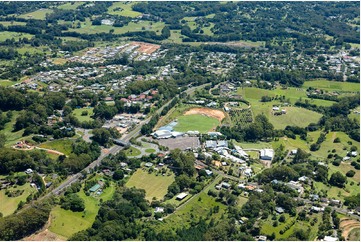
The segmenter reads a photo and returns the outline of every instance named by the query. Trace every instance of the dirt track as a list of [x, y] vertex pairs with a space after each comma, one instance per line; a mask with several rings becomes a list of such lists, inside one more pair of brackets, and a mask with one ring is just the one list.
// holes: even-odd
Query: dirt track
[[347, 219], [343, 219], [340, 224], [340, 227], [342, 231], [342, 235], [347, 241], [350, 231], [356, 228], [360, 228], [360, 222], [355, 220], [349, 219], [345, 218]]
[[206, 116], [218, 119], [221, 122], [225, 117], [225, 115], [223, 111], [207, 108], [192, 108], [184, 113], [184, 115], [192, 115], [197, 114], [206, 115]]

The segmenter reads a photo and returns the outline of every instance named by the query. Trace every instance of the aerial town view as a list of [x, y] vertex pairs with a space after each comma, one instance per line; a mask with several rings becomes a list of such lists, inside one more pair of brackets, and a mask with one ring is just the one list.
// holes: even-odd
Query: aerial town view
[[0, 6], [0, 241], [111, 241], [115, 240], [180, 241], [360, 241], [360, 1], [291, 1], [287, 2], [271, 1], [117, 1], [1, 1]]

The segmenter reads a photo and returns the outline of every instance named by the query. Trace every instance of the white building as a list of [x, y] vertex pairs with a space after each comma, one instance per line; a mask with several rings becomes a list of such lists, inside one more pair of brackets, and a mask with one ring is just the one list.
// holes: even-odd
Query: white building
[[260, 159], [265, 160], [272, 160], [274, 156], [274, 150], [272, 149], [261, 149], [260, 152]]
[[182, 193], [181, 193], [178, 195], [177, 195], [176, 199], [179, 200], [183, 200], [187, 195], [188, 197], [188, 194], [184, 192]]

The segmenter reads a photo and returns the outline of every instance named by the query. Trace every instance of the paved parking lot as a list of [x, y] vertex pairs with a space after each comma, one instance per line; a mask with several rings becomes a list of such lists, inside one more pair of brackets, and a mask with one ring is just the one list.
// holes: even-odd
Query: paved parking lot
[[170, 151], [171, 150], [178, 148], [182, 150], [186, 150], [188, 148], [196, 148], [200, 147], [200, 142], [198, 137], [179, 137], [175, 138], [165, 139], [155, 140], [158, 141], [160, 145], [169, 147]]

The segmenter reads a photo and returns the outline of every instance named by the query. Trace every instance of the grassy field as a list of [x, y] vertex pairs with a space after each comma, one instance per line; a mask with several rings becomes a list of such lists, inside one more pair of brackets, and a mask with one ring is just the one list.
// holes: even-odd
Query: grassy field
[[5, 195], [5, 190], [0, 190], [0, 212], [4, 215], [2, 216], [7, 216], [11, 214], [16, 210], [18, 205], [20, 201], [26, 201], [26, 198], [31, 194], [36, 192], [36, 189], [32, 188], [29, 183], [27, 183], [21, 186], [17, 186], [17, 188], [11, 188], [8, 190], [13, 191], [20, 190], [24, 190], [23, 194], [17, 197], [9, 197]]
[[217, 119], [206, 116], [205, 116], [197, 114], [193, 115], [186, 115], [178, 117], [178, 123], [174, 128], [174, 130], [182, 132], [191, 131], [198, 131], [201, 133], [205, 133], [209, 131], [214, 129], [219, 123]]
[[[354, 145], [357, 147], [360, 147], [360, 143], [349, 138], [348, 135], [343, 132], [329, 132], [326, 136], [326, 140], [322, 143], [319, 150], [314, 152], [312, 152], [312, 155], [316, 157], [323, 158], [327, 157], [327, 156], [332, 149], [335, 149], [337, 154], [341, 156], [346, 156], [347, 152], [350, 151], [351, 146]], [[310, 132], [309, 135], [313, 140], [313, 142], [316, 142], [320, 134], [320, 130], [315, 132]], [[341, 143], [333, 143], [333, 141], [336, 137], [340, 138]], [[352, 142], [352, 145], [349, 145], [348, 142]], [[346, 150], [343, 149], [346, 148]]]
[[141, 154], [141, 151], [136, 148], [131, 146], [130, 148], [129, 146], [129, 148], [125, 150], [125, 154], [128, 156], [137, 156]]
[[15, 82], [8, 80], [0, 80], [0, 86], [6, 87], [11, 86], [19, 82]]
[[303, 108], [293, 107], [287, 107], [286, 109], [288, 114], [276, 116], [272, 114], [268, 113], [269, 115], [265, 113], [268, 117], [270, 122], [274, 125], [275, 129], [283, 129], [288, 125], [301, 127], [305, 127], [307, 126], [311, 123], [317, 123], [322, 116], [321, 114]]
[[160, 22], [144, 21], [140, 20], [139, 22], [135, 23], [136, 22], [131, 22], [127, 25], [122, 27], [116, 27], [105, 25], [99, 25], [93, 26], [91, 21], [87, 18], [85, 22], [83, 22], [81, 28], [72, 29], [71, 31], [74, 31], [80, 33], [86, 33], [91, 34], [108, 32], [113, 29], [115, 34], [123, 34], [127, 32], [132, 32], [145, 30], [154, 31], [161, 33], [160, 31], [162, 30], [165, 25], [164, 22]]
[[102, 199], [105, 201], [109, 200], [115, 192], [115, 185], [111, 183], [111, 186], [105, 189], [103, 193], [97, 198], [90, 196], [86, 196], [83, 190], [77, 193], [84, 201], [85, 205], [85, 211], [81, 212], [73, 212], [69, 210], [65, 210], [58, 206], [57, 206], [52, 210], [50, 215], [51, 221], [49, 229], [52, 232], [65, 237], [68, 238], [75, 233], [88, 228], [92, 225], [94, 221], [100, 207], [99, 204], [99, 200]]
[[36, 19], [45, 20], [46, 14], [49, 14], [53, 12], [53, 10], [47, 9], [38, 9], [40, 10], [36, 10], [36, 11], [24, 14], [18, 16], [19, 18], [32, 19]]
[[[112, 6], [108, 8], [108, 13], [114, 15], [118, 15], [130, 17], [136, 17], [141, 15], [141, 13], [136, 11], [133, 11], [132, 9], [132, 5], [136, 4], [136, 2], [114, 2]], [[120, 8], [119, 10], [115, 10], [116, 8]]]
[[[76, 109], [71, 113], [73, 113], [75, 117], [77, 117], [80, 122], [87, 121], [89, 121], [94, 120], [90, 117], [93, 115], [93, 109], [95, 108], [78, 108], [80, 109]], [[87, 116], [83, 116], [81, 115], [83, 111], [88, 111], [88, 115]]]
[[323, 79], [316, 79], [318, 80], [310, 81], [306, 81], [303, 85], [304, 88], [312, 87], [329, 91], [334, 91], [353, 92], [359, 92], [360, 88], [360, 83], [339, 82], [334, 81], [330, 81]]
[[16, 41], [20, 39], [21, 38], [26, 38], [31, 39], [34, 35], [24, 33], [14, 32], [5, 31], [1, 31], [0, 34], [0, 41], [2, 42], [8, 39], [10, 39], [14, 38]]
[[64, 4], [57, 7], [59, 9], [68, 10], [72, 10], [76, 9], [76, 8], [84, 3], [85, 2], [71, 2]]
[[157, 151], [155, 149], [149, 148], [150, 149], [146, 149], [145, 152], [148, 153], [154, 153]]
[[218, 177], [205, 189], [196, 197], [192, 198], [187, 204], [182, 207], [165, 219], [158, 229], [167, 228], [176, 228], [182, 226], [186, 223], [188, 224], [192, 221], [198, 221], [200, 217], [206, 218], [210, 210], [216, 206], [219, 206], [219, 213], [213, 213], [211, 217], [215, 219], [216, 221], [221, 218], [222, 214], [225, 214], [226, 207], [223, 203], [216, 202], [215, 198], [208, 196], [207, 193], [209, 189], [213, 189], [215, 185], [220, 182], [221, 177]]
[[6, 27], [16, 25], [26, 25], [26, 24], [25, 22], [9, 21], [0, 21], [0, 24]]
[[154, 174], [149, 174], [148, 172], [141, 169], [138, 169], [130, 178], [126, 184], [127, 187], [135, 187], [139, 189], [144, 189], [146, 192], [146, 199], [150, 201], [152, 201], [153, 197], [156, 197], [158, 200], [163, 198], [167, 192], [168, 187], [174, 180], [174, 175], [168, 176], [163, 176], [161, 175], [157, 176]]
[[59, 139], [61, 140], [56, 140], [44, 143], [39, 146], [39, 147], [49, 149], [55, 150], [63, 153], [66, 155], [70, 155], [70, 154], [72, 151], [72, 147], [73, 141], [68, 139]]
[[1, 131], [0, 132], [1, 133], [5, 134], [6, 138], [6, 142], [4, 146], [9, 147], [13, 145], [18, 141], [20, 140], [24, 140], [30, 137], [31, 136], [27, 136], [23, 137], [24, 130], [20, 130], [15, 132], [11, 132], [13, 131], [13, 127], [16, 121], [16, 119], [19, 115], [19, 112], [17, 111], [12, 111], [13, 115], [10, 122], [5, 124], [5, 126], [3, 130]]
[[356, 229], [352, 229], [349, 234], [348, 239], [350, 241], [360, 241], [360, 229], [358, 228], [354, 228]]
[[330, 106], [336, 102], [326, 100], [314, 99], [307, 98], [307, 94], [305, 89], [301, 88], [294, 88], [290, 87], [286, 89], [278, 88], [271, 90], [262, 89], [253, 87], [247, 87], [245, 88], [239, 88], [237, 92], [245, 98], [253, 103], [256, 101], [260, 101], [262, 97], [263, 96], [267, 96], [277, 98], [275, 97], [285, 96], [286, 99], [289, 99], [290, 102], [293, 103], [297, 101], [301, 98], [304, 100], [308, 100], [310, 103], [321, 106]]

